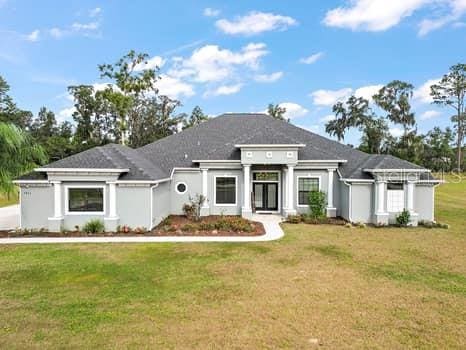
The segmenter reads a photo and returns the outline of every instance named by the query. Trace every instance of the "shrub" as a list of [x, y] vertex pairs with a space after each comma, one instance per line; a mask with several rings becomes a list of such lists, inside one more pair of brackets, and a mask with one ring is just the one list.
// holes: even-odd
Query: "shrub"
[[297, 224], [301, 223], [302, 219], [303, 218], [299, 215], [289, 215], [286, 220], [288, 223]]
[[408, 210], [404, 209], [396, 218], [396, 221], [398, 225], [406, 227], [409, 224], [410, 220], [410, 214]]
[[309, 216], [314, 219], [325, 217], [325, 209], [327, 204], [326, 197], [326, 193], [322, 191], [310, 191], [309, 194], [308, 200], [309, 204], [309, 211], [310, 209]]
[[351, 228], [354, 226], [352, 224], [348, 222], [349, 223], [347, 223], [343, 226], [347, 228]]
[[96, 233], [100, 233], [105, 231], [105, 227], [103, 222], [101, 220], [97, 219], [93, 219], [89, 221], [83, 226], [83, 231], [87, 233], [92, 233], [92, 234]]
[[197, 194], [194, 198], [190, 197], [189, 198], [189, 203], [184, 204], [182, 209], [185, 215], [188, 219], [194, 219], [195, 221], [199, 221], [200, 219], [201, 209], [203, 205], [207, 199], [204, 195], [200, 194]]
[[198, 225], [194, 224], [186, 224], [182, 226], [181, 229], [184, 232], [194, 232], [198, 230]]

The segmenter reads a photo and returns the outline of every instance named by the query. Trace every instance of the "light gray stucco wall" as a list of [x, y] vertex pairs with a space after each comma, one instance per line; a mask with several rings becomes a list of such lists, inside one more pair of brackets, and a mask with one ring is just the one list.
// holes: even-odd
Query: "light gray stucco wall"
[[[173, 180], [171, 181], [170, 192], [171, 214], [179, 215], [183, 214], [182, 208], [185, 203], [189, 203], [189, 199], [190, 195], [193, 199], [197, 194], [202, 194], [202, 178], [201, 174], [199, 170], [192, 171], [175, 171], [173, 176]], [[187, 187], [187, 191], [183, 194], [177, 193], [176, 188], [177, 184], [181, 182], [185, 183]], [[153, 199], [157, 200], [156, 198]]]
[[171, 187], [171, 183], [168, 181], [159, 184], [159, 185], [153, 188], [152, 193], [152, 227], [157, 225], [165, 218], [170, 215], [171, 211], [171, 195], [170, 191]]
[[21, 203], [20, 207], [21, 223], [21, 227], [24, 229], [39, 229], [48, 227], [48, 218], [53, 216], [54, 207], [53, 198], [53, 187], [48, 184], [42, 185], [22, 185], [20, 189]]
[[262, 148], [245, 148], [241, 150], [241, 164], [294, 164], [297, 162], [297, 148], [277, 148], [271, 147], [266, 149]]
[[151, 225], [151, 189], [150, 185], [118, 185], [116, 190], [117, 214], [119, 218], [119, 225], [127, 225], [132, 228], [139, 227], [145, 227], [149, 229]]
[[[320, 190], [327, 193], [328, 189], [328, 170], [304, 169], [295, 169], [294, 173], [294, 177], [293, 202], [294, 207], [298, 213], [308, 213], [309, 209], [308, 205], [304, 206], [298, 206], [298, 199], [297, 195], [298, 183], [298, 178], [303, 177], [316, 177], [320, 178]], [[337, 177], [334, 173], [334, 181], [338, 181]]]
[[430, 184], [423, 185], [421, 184], [416, 184], [415, 188], [414, 197], [414, 209], [417, 214], [418, 212], [418, 220], [425, 220], [434, 221], [434, 195], [435, 187]]
[[339, 200], [339, 206], [337, 207], [337, 211], [338, 215], [349, 221], [350, 221], [350, 187], [342, 181], [337, 180]]
[[354, 222], [360, 222], [367, 223], [372, 222], [373, 210], [373, 202], [374, 204], [373, 195], [373, 184], [368, 184], [352, 183], [351, 192], [351, 220]]

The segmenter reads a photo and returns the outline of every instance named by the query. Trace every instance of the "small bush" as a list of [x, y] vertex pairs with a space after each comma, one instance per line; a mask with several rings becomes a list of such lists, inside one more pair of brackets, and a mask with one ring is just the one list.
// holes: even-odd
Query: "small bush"
[[87, 233], [95, 234], [96, 233], [101, 233], [105, 231], [105, 227], [103, 222], [101, 220], [97, 219], [93, 219], [89, 221], [83, 226], [83, 231]]
[[396, 218], [396, 220], [397, 224], [404, 227], [408, 226], [408, 225], [410, 221], [410, 214], [408, 210], [404, 209]]
[[327, 196], [325, 192], [321, 191], [310, 191], [308, 199], [310, 213], [309, 211], [309, 216], [314, 219], [318, 218], [322, 218], [325, 217], [325, 213], [327, 202], [326, 198]]
[[198, 225], [194, 224], [186, 224], [182, 226], [181, 229], [184, 232], [194, 232], [198, 230]]
[[207, 198], [201, 194], [197, 194], [194, 198], [190, 197], [189, 198], [189, 203], [184, 204], [182, 209], [185, 215], [188, 219], [198, 221], [200, 220], [201, 208], [205, 202], [206, 202]]
[[343, 226], [346, 228], [351, 228], [354, 226], [352, 224], [348, 222], [349, 223], [347, 223]]
[[301, 223], [302, 221], [302, 217], [299, 215], [289, 215], [286, 220], [288, 223], [297, 224]]

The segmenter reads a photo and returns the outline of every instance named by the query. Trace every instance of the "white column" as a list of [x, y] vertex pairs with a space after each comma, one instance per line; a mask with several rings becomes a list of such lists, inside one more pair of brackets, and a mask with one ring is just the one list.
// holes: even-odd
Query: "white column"
[[62, 185], [61, 181], [53, 181], [54, 189], [54, 218], [61, 218], [62, 216]]
[[407, 210], [411, 213], [415, 212], [414, 211], [414, 190], [415, 186], [414, 182], [410, 181], [408, 181], [407, 186]]
[[250, 179], [250, 171], [251, 165], [243, 165], [244, 183], [244, 192], [243, 211], [246, 212], [250, 212], [251, 210], [251, 200]]
[[288, 201], [287, 199], [288, 205], [288, 214], [295, 214], [295, 207], [293, 199], [294, 179], [294, 165], [288, 165], [287, 184], [287, 193]]
[[283, 170], [283, 180], [282, 180], [285, 185], [283, 187], [283, 208], [286, 209], [289, 207], [288, 200], [288, 182], [287, 184], [288, 178], [288, 170], [289, 169], [285, 168]]
[[385, 200], [385, 182], [381, 181], [377, 181], [376, 183], [377, 193], [377, 205], [376, 214], [385, 214], [384, 206]]
[[202, 207], [204, 208], [208, 208], [209, 206], [207, 199], [208, 197], [208, 169], [204, 169], [206, 168], [202, 169], [201, 168], [202, 176], [202, 194], [205, 198], [206, 199], [203, 204]]
[[114, 218], [117, 217], [116, 206], [116, 183], [114, 182], [108, 182], [109, 188], [109, 216], [110, 218]]
[[333, 183], [334, 173], [335, 169], [328, 169], [328, 179], [327, 198], [327, 207], [330, 209], [334, 208], [333, 203]]

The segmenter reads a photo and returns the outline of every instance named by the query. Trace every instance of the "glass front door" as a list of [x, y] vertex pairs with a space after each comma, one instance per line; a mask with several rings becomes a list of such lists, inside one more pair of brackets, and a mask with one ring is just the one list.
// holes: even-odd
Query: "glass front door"
[[253, 187], [254, 197], [254, 206], [257, 211], [274, 211], [278, 210], [278, 183], [254, 183]]

